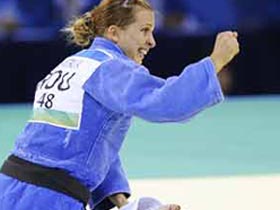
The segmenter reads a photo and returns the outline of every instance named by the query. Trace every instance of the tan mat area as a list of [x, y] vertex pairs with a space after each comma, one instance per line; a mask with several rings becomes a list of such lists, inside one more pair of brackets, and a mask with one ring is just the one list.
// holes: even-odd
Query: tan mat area
[[274, 175], [276, 176], [263, 176], [233, 177], [205, 178], [183, 179], [160, 179], [132, 180], [131, 185], [133, 192], [133, 198], [140, 196], [150, 196], [155, 197], [166, 203], [172, 202], [180, 204], [185, 208], [182, 209], [197, 210], [280, 210], [280, 176]]

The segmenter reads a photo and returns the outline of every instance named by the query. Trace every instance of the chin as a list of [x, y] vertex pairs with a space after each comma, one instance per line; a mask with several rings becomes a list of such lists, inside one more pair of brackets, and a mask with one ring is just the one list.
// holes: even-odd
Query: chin
[[142, 64], [143, 62], [143, 60], [141, 59], [139, 59], [135, 61], [139, 64]]
[[142, 64], [142, 60], [138, 60], [134, 59], [134, 60], [136, 63], [141, 65]]

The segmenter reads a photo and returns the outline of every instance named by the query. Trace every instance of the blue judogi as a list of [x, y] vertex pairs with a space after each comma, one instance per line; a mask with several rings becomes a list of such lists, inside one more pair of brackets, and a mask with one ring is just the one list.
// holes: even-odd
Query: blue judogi
[[[166, 80], [150, 75], [148, 70], [143, 66], [136, 63], [125, 55], [117, 45], [107, 39], [98, 37], [89, 48], [67, 58], [42, 80], [38, 83], [34, 101], [33, 115], [23, 131], [17, 139], [13, 154], [26, 160], [46, 166], [64, 169], [83, 183], [92, 191], [92, 208], [106, 210], [114, 206], [108, 201], [108, 196], [117, 193], [124, 193], [129, 197], [130, 191], [126, 176], [122, 168], [119, 156], [119, 151], [130, 125], [132, 116], [136, 116], [151, 122], [178, 122], [187, 120], [200, 111], [223, 100], [223, 96], [212, 61], [208, 57], [196, 63], [186, 67], [180, 76], [171, 77]], [[65, 195], [18, 181], [4, 175], [0, 175], [0, 210], [12, 209], [17, 210], [82, 209], [82, 204]], [[14, 199], [14, 202], [9, 202], [9, 199]]]

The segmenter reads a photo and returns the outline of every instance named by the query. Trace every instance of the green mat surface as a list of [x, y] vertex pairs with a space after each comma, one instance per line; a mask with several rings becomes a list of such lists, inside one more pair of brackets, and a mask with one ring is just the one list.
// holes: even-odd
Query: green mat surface
[[[184, 124], [173, 123], [165, 124], [157, 124], [151, 123], [135, 118], [132, 128], [130, 130], [121, 153], [124, 166], [130, 178], [185, 177], [224, 176], [247, 175], [273, 174], [280, 173], [280, 97], [236, 97], [228, 99], [223, 103], [207, 110], [199, 114], [189, 122]], [[20, 105], [0, 105], [0, 162], [1, 164], [13, 146], [14, 140], [23, 127], [31, 112], [31, 105], [24, 104]]]

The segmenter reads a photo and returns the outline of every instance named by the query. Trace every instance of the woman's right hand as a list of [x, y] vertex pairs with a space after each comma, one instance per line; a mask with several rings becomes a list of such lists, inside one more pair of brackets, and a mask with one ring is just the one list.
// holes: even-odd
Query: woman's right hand
[[227, 32], [222, 32], [217, 35], [213, 51], [211, 55], [210, 56], [215, 66], [216, 70], [217, 73], [221, 71], [223, 67], [231, 61], [239, 52], [239, 44], [237, 38], [239, 33], [230, 31], [225, 31]]

